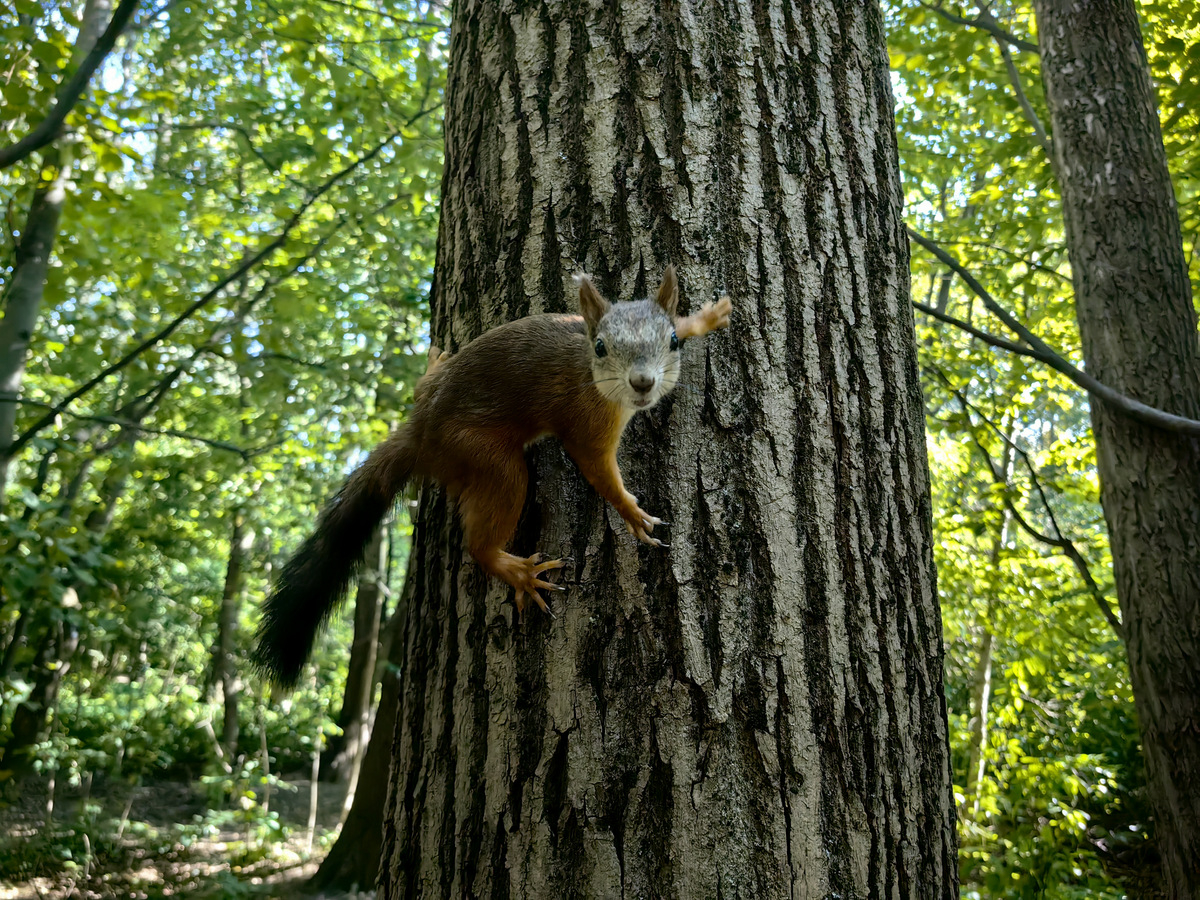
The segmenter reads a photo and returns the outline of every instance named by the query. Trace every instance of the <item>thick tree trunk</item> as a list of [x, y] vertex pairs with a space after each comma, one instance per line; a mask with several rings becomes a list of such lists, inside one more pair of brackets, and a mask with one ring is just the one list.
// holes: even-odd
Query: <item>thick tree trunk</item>
[[533, 610], [515, 622], [510, 591], [489, 580], [464, 552], [460, 529], [440, 491], [425, 491], [413, 553], [414, 600], [404, 636], [406, 661], [384, 843], [381, 897], [957, 897], [955, 839], [942, 676], [941, 624], [934, 586], [927, 471], [886, 49], [877, 4], [762, 2], [514, 4], [464, 0], [454, 6], [438, 268], [432, 304], [434, 342], [455, 349], [493, 325], [528, 313], [575, 309], [565, 276], [585, 265], [613, 299], [646, 294], [668, 261], [680, 266], [683, 310], [694, 310], [723, 283], [736, 302], [732, 329], [684, 347], [683, 388], [628, 428], [620, 454], [626, 482], [646, 509], [671, 521], [669, 550], [637, 544], [553, 441], [537, 446], [516, 551], [571, 555], [553, 620]]
[[[1181, 231], [1136, 12], [1132, 0], [1035, 0], [1042, 65], [1060, 177], [1078, 320], [1089, 374], [1143, 402], [1183, 416], [1200, 419], [1200, 359], [1196, 317], [1182, 249]], [[1093, 403], [1092, 414], [1105, 510], [1160, 851], [1173, 897], [1200, 898], [1200, 440], [1154, 429]]]
[[326, 780], [353, 783], [356, 767], [368, 745], [382, 603], [382, 589], [387, 577], [387, 542], [385, 538], [386, 524], [381, 524], [373, 536], [366, 553], [366, 561], [359, 577], [355, 601], [354, 634], [342, 704], [337, 723], [343, 734], [331, 741], [322, 766], [322, 777]]

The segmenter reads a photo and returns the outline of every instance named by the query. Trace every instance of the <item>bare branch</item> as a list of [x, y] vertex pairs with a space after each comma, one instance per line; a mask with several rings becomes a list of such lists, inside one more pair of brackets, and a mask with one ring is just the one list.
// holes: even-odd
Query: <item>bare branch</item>
[[445, 23], [433, 20], [420, 20], [408, 19], [394, 16], [381, 10], [374, 9], [341, 0], [319, 0], [319, 2], [383, 18], [397, 24], [439, 30], [444, 30], [449, 27]]
[[0, 170], [9, 167], [50, 143], [56, 138], [66, 117], [78, 102], [86, 89], [93, 74], [114, 47], [118, 38], [127, 26], [140, 0], [121, 0], [109, 24], [80, 64], [73, 76], [61, 86], [55, 98], [53, 106], [47, 116], [23, 138], [10, 146], [0, 149]]
[[993, 18], [989, 21], [982, 17], [971, 19], [960, 16], [943, 8], [941, 4], [935, 4], [920, 0], [920, 5], [936, 13], [951, 23], [979, 29], [991, 34], [994, 38], [1026, 52], [1039, 53], [1038, 45], [1018, 37], [999, 26]]
[[[956, 272], [968, 286], [983, 302], [986, 308], [1032, 348], [1038, 358], [1096, 397], [1118, 410], [1146, 424], [1168, 431], [1200, 436], [1200, 422], [1152, 407], [1128, 396], [1103, 383], [1074, 366], [1034, 334], [994, 299], [972, 274], [939, 245], [909, 227], [907, 231], [910, 238]], [[1034, 355], [1026, 351], [1024, 355]]]
[[934, 307], [913, 300], [912, 304], [915, 309], [953, 326], [979, 339], [992, 346], [1044, 362], [1050, 361], [1047, 357], [1029, 348], [1011, 342], [976, 328], [968, 323], [940, 311]]

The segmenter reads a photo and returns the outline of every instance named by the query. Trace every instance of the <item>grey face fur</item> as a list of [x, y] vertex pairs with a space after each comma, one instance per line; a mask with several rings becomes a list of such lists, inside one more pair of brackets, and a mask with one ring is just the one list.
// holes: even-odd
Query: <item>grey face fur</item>
[[600, 321], [595, 331], [592, 348], [592, 370], [597, 389], [609, 400], [633, 411], [650, 408], [675, 386], [679, 378], [680, 362], [677, 342], [672, 341], [675, 332], [673, 322], [655, 302], [649, 300], [615, 303]]
[[619, 405], [630, 413], [651, 407], [670, 391], [678, 381], [680, 361], [673, 317], [678, 300], [677, 281], [673, 267], [668, 267], [655, 300], [641, 300], [611, 304], [602, 298], [586, 274], [578, 277], [581, 308], [588, 326], [593, 378], [596, 387], [606, 399]]

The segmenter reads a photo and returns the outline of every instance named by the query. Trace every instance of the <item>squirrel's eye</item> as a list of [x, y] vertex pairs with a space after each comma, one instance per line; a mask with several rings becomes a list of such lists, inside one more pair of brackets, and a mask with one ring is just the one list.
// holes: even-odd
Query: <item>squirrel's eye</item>
[[670, 340], [670, 351], [677, 351], [679, 347], [679, 341], [676, 332], [673, 330]]
[[607, 355], [607, 349], [602, 339], [597, 339], [595, 345], [595, 352], [597, 357], [603, 357]]

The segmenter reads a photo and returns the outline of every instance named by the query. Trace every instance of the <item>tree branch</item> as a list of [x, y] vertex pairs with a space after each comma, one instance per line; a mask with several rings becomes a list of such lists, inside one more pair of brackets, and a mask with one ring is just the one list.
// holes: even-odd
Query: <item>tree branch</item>
[[285, 243], [308, 209], [322, 196], [349, 174], [377, 155], [399, 135], [393, 134], [371, 150], [330, 177], [308, 197], [288, 220], [278, 234], [252, 254], [244, 258], [240, 264], [160, 330], [141, 342], [117, 361], [104, 369], [65, 397], [6, 448], [0, 449], [0, 458], [14, 456], [38, 433], [50, 424], [75, 401], [87, 393], [111, 375], [126, 367], [145, 351], [168, 337], [192, 316], [219, 295], [229, 285], [241, 278]]
[[988, 22], [997, 29], [992, 31], [1018, 102], [1027, 119], [1033, 128], [1037, 139], [1046, 154], [1051, 166], [1056, 166], [1052, 143], [1040, 119], [1024, 92], [1020, 74], [1012, 57], [1008, 42], [996, 34], [1000, 29], [987, 5], [981, 5], [980, 17], [981, 27]]
[[1037, 44], [1020, 38], [1002, 28], [993, 20], [989, 22], [982, 17], [971, 19], [960, 16], [945, 9], [939, 4], [934, 4], [920, 0], [920, 6], [935, 12], [951, 23], [979, 29], [988, 33], [998, 40], [1002, 40], [1008, 44], [1026, 52], [1039, 53], [1039, 48]]
[[[1025, 532], [1037, 541], [1057, 549], [1073, 564], [1099, 609], [1118, 637], [1124, 640], [1123, 625], [1093, 576], [1088, 563], [1073, 541], [1063, 534], [1035, 467], [1028, 453], [967, 398], [962, 390], [954, 386], [944, 372], [938, 366], [932, 366], [933, 371], [961, 405], [968, 421], [972, 412], [976, 415], [1014, 452], [1021, 458], [1050, 521], [1054, 534], [1045, 534], [1034, 527], [1017, 508], [1012, 498], [1006, 495], [1004, 499], [1006, 508]], [[971, 434], [972, 441], [985, 461], [995, 483], [1008, 487], [1008, 481], [997, 468], [990, 454], [976, 435]]]
[[[150, 435], [174, 437], [199, 443], [218, 449], [236, 454], [247, 460], [279, 444], [273, 444], [260, 448], [243, 448], [231, 443], [173, 429], [162, 429], [145, 426], [135, 420], [103, 415], [96, 415], [68, 412], [75, 419], [119, 426], [123, 429]], [[53, 404], [29, 399], [18, 399], [16, 402], [53, 410]]]
[[445, 30], [450, 26], [441, 22], [430, 20], [416, 20], [397, 17], [383, 11], [370, 8], [341, 0], [318, 0], [320, 2], [367, 14], [384, 18], [397, 24], [440, 30]]
[[93, 74], [114, 47], [118, 38], [127, 26], [140, 0], [121, 0], [108, 26], [81, 62], [73, 76], [61, 86], [55, 98], [53, 107], [43, 120], [23, 138], [14, 144], [0, 149], [0, 170], [11, 166], [53, 141], [56, 137], [66, 117], [78, 102], [86, 89]]
[[978, 329], [966, 322], [942, 312], [935, 308], [917, 301], [912, 301], [912, 305], [917, 310], [955, 327], [979, 339], [992, 346], [1020, 355], [1044, 362], [1050, 361], [1047, 357], [1029, 348], [1011, 342], [999, 337]]
[[972, 274], [939, 245], [909, 227], [907, 231], [910, 238], [956, 272], [968, 286], [982, 301], [987, 309], [1023, 340], [1036, 354], [1024, 350], [1024, 355], [1032, 355], [1062, 374], [1095, 397], [1105, 402], [1115, 409], [1146, 424], [1168, 431], [1200, 436], [1200, 422], [1149, 406], [1112, 388], [1077, 368], [1042, 341], [994, 299]]

